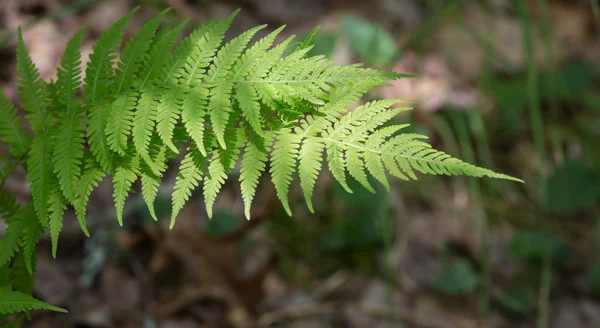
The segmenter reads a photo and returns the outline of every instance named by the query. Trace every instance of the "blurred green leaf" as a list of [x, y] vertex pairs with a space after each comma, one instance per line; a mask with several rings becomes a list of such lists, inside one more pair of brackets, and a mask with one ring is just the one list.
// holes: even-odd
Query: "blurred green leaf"
[[546, 182], [546, 194], [544, 208], [547, 213], [566, 215], [573, 214], [590, 207], [597, 203], [600, 198], [600, 170], [585, 165], [581, 160], [575, 159], [570, 159], [556, 167]]
[[[334, 189], [334, 198], [336, 203], [342, 210], [337, 214], [338, 218], [334, 220], [333, 225], [325, 229], [320, 236], [320, 246], [323, 251], [339, 251], [351, 249], [358, 249], [375, 246], [382, 245], [384, 240], [383, 230], [378, 227], [377, 223], [383, 220], [389, 219], [389, 205], [386, 196], [382, 197], [384, 190], [379, 190], [380, 194], [374, 194], [369, 192], [353, 179], [348, 180], [349, 187], [354, 191], [352, 194], [346, 192], [339, 184], [335, 184]], [[369, 179], [370, 184], [377, 190], [382, 189], [378, 183], [373, 179]]]
[[327, 57], [331, 57], [335, 49], [336, 45], [337, 39], [336, 35], [328, 33], [318, 33], [313, 36], [312, 43], [313, 47], [307, 55], [312, 56], [322, 55]]
[[165, 197], [159, 194], [156, 198], [154, 205], [155, 211], [158, 221], [155, 221], [152, 217], [145, 203], [140, 205], [140, 209], [142, 218], [142, 224], [147, 225], [151, 225], [161, 221], [169, 215], [171, 211], [171, 200], [167, 197]]
[[344, 16], [343, 23], [343, 33], [349, 40], [351, 48], [360, 58], [365, 60], [370, 65], [380, 66], [389, 65], [396, 55], [398, 51], [398, 47], [395, 40], [387, 30], [381, 25], [353, 15]]
[[478, 275], [475, 271], [471, 263], [467, 260], [462, 258], [457, 258], [439, 272], [434, 281], [433, 286], [435, 290], [441, 293], [449, 295], [460, 295], [465, 294], [475, 289], [479, 283], [480, 279]]
[[512, 286], [504, 290], [498, 301], [502, 309], [512, 315], [524, 316], [530, 313], [535, 307], [535, 303], [536, 299], [534, 293], [530, 290], [521, 286]]
[[548, 247], [550, 251], [553, 266], [560, 266], [565, 264], [569, 258], [570, 250], [566, 243], [554, 235], [542, 231], [528, 230], [519, 230], [513, 237], [509, 245], [509, 253], [510, 257], [516, 260], [525, 260], [535, 264], [540, 264]]
[[596, 260], [592, 265], [590, 271], [589, 276], [591, 284], [593, 289], [596, 294], [600, 294], [600, 261]]
[[588, 63], [581, 61], [575, 61], [566, 64], [559, 68], [554, 76], [548, 71], [541, 72], [539, 79], [540, 98], [546, 100], [552, 98], [560, 100], [578, 100], [580, 95], [585, 91], [591, 87], [594, 79], [594, 68]]
[[238, 217], [227, 211], [217, 210], [215, 213], [214, 217], [210, 220], [206, 226], [205, 231], [209, 236], [220, 237], [231, 233], [241, 226], [242, 220]]

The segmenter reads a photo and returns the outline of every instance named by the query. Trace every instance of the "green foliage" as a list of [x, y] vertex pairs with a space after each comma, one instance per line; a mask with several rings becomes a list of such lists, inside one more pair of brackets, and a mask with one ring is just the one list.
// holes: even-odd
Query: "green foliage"
[[458, 258], [451, 262], [438, 273], [433, 283], [433, 288], [441, 293], [451, 295], [460, 295], [465, 294], [475, 289], [480, 282], [480, 278], [470, 262], [466, 259]]
[[546, 182], [546, 194], [544, 208], [546, 212], [554, 214], [573, 214], [586, 209], [596, 204], [600, 197], [600, 173], [598, 170], [588, 166], [580, 160], [574, 159], [570, 159], [557, 166], [549, 177]]
[[553, 266], [560, 266], [565, 264], [569, 260], [570, 250], [567, 244], [556, 236], [552, 234], [541, 231], [531, 230], [519, 230], [513, 237], [509, 245], [509, 254], [512, 259], [528, 261], [533, 264], [541, 264], [545, 253], [549, 250]]
[[[55, 257], [64, 214], [72, 206], [86, 236], [86, 208], [92, 191], [105, 176], [112, 179], [117, 220], [122, 226], [125, 201], [139, 179], [150, 218], [158, 219], [155, 207], [160, 182], [170, 160], [183, 156], [172, 195], [171, 225], [194, 191], [202, 184], [207, 213], [211, 217], [213, 204], [237, 162], [241, 159], [240, 185], [246, 216], [250, 219], [250, 209], [261, 175], [268, 169], [279, 199], [288, 214], [293, 213], [288, 194], [296, 172], [309, 209], [313, 212], [312, 197], [316, 182], [324, 164], [344, 189], [351, 193], [347, 173], [368, 191], [375, 191], [370, 178], [389, 190], [388, 174], [405, 180], [418, 178], [415, 173], [482, 176], [520, 181], [514, 178], [468, 164], [431, 148], [422, 135], [410, 133], [398, 134], [406, 125], [387, 125], [398, 113], [410, 108], [395, 106], [406, 101], [396, 99], [372, 101], [348, 112], [348, 108], [371, 89], [387, 85], [387, 81], [409, 76], [394, 72], [365, 68], [358, 65], [337, 66], [323, 56], [308, 56], [312, 36], [288, 53], [293, 38], [272, 46], [282, 27], [255, 42], [250, 42], [263, 25], [252, 29], [225, 43], [225, 35], [238, 11], [225, 19], [211, 21], [196, 29], [172, 50], [185, 23], [161, 25], [167, 9], [145, 24], [120, 50], [125, 29], [136, 8], [104, 32], [93, 47], [83, 80], [80, 67], [83, 28], [70, 40], [61, 61], [57, 82], [44, 82], [28, 53], [21, 33], [16, 47], [19, 94], [33, 137], [26, 132], [14, 106], [0, 93], [0, 137], [13, 157], [0, 160], [3, 178], [19, 163], [24, 164], [34, 197], [31, 205], [20, 206], [10, 197], [1, 192], [0, 212], [8, 227], [0, 243], [0, 266], [10, 278], [0, 291], [0, 314], [40, 309], [61, 310], [34, 299], [28, 295], [35, 270], [35, 248], [44, 230], [49, 229]], [[378, 47], [376, 63], [389, 59], [392, 52], [387, 46]]]
[[504, 290], [498, 300], [500, 307], [505, 311], [512, 315], [517, 316], [523, 316], [528, 314], [535, 309], [536, 304], [536, 300], [535, 293], [527, 287], [521, 286], [512, 286]]
[[379, 24], [365, 20], [356, 16], [349, 15], [343, 18], [343, 33], [348, 39], [352, 50], [362, 59], [368, 63], [375, 66], [390, 64], [393, 59], [397, 56], [398, 48], [397, 44], [393, 37], [389, 34], [388, 30]]
[[25, 312], [31, 310], [50, 310], [58, 312], [66, 313], [67, 311], [61, 308], [57, 307], [51, 305], [38, 300], [27, 294], [15, 291], [12, 291], [4, 289], [0, 289], [0, 314], [9, 314], [14, 313]]

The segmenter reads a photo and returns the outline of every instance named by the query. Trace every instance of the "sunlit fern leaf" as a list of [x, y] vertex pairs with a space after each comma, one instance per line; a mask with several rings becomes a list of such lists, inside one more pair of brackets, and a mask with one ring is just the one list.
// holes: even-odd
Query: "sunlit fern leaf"
[[300, 182], [308, 208], [312, 214], [314, 212], [312, 198], [313, 190], [322, 165], [322, 160], [324, 145], [323, 140], [313, 138], [304, 140], [300, 149], [299, 156], [299, 174]]
[[299, 145], [301, 139], [299, 136], [285, 133], [290, 131], [282, 131], [282, 133], [277, 135], [274, 142], [271, 158], [271, 165], [270, 172], [278, 197], [282, 203], [287, 214], [291, 216], [291, 211], [288, 200], [288, 191], [292, 180], [292, 176], [296, 169], [296, 162]]
[[203, 35], [197, 39], [190, 52], [184, 58], [184, 64], [177, 75], [180, 77], [179, 83], [185, 85], [194, 85], [203, 82], [206, 70], [219, 48], [232, 21], [240, 10], [236, 11], [226, 19], [217, 23], [213, 24], [205, 30]]
[[226, 148], [224, 137], [225, 128], [228, 124], [229, 118], [229, 113], [231, 110], [231, 95], [234, 82], [233, 77], [235, 70], [232, 70], [233, 66], [240, 57], [251, 39], [257, 32], [265, 27], [265, 25], [253, 28], [237, 37], [222, 47], [215, 57], [213, 63], [208, 70], [206, 80], [209, 85], [215, 85], [211, 90], [209, 105], [209, 113], [211, 120], [211, 124], [221, 147]]
[[152, 88], [142, 92], [134, 115], [132, 132], [134, 145], [137, 153], [148, 164], [155, 174], [158, 174], [158, 168], [154, 165], [150, 159], [148, 148], [150, 144], [150, 140], [154, 131], [154, 126], [157, 113], [157, 92]]
[[155, 210], [154, 205], [160, 183], [160, 180], [164, 172], [168, 168], [165, 162], [167, 149], [163, 144], [160, 148], [153, 161], [159, 168], [157, 172], [153, 171], [155, 170], [141, 168], [142, 195], [151, 216], [155, 221], [158, 220]]
[[181, 118], [186, 130], [190, 137], [195, 143], [197, 147], [203, 156], [207, 156], [207, 151], [204, 145], [204, 133], [205, 127], [204, 127], [207, 104], [207, 98], [210, 92], [206, 88], [199, 86], [190, 90], [190, 92], [185, 95], [182, 105]]
[[118, 93], [129, 88], [133, 82], [134, 76], [139, 73], [139, 69], [144, 59], [144, 55], [149, 48], [158, 26], [164, 16], [171, 9], [165, 9], [155, 17], [143, 25], [141, 29], [127, 42], [117, 64], [117, 68], [115, 72], [113, 89], [115, 93]]
[[150, 51], [145, 55], [141, 70], [137, 77], [135, 84], [137, 88], [144, 88], [144, 87], [160, 78], [161, 70], [168, 61], [176, 41], [180, 33], [190, 20], [186, 20], [171, 30], [167, 26], [159, 32], [150, 48]]
[[110, 108], [110, 113], [107, 119], [106, 128], [106, 139], [110, 149], [125, 157], [128, 142], [128, 138], [132, 131], [135, 110], [140, 92], [134, 91], [130, 91], [120, 95], [115, 99]]
[[87, 229], [86, 212], [87, 204], [94, 188], [98, 186], [98, 184], [106, 174], [101, 168], [92, 161], [89, 160], [77, 186], [77, 198], [74, 204], [74, 206], [78, 221], [82, 230], [87, 237], [89, 233]]
[[139, 159], [135, 158], [126, 165], [118, 167], [113, 178], [113, 197], [116, 210], [117, 220], [120, 226], [123, 226], [123, 212], [126, 198], [132, 190], [132, 184], [138, 179], [138, 171]]
[[0, 314], [9, 314], [29, 311], [32, 310], [49, 310], [58, 312], [67, 313], [67, 311], [63, 309], [38, 300], [27, 294], [6, 289], [0, 289]]
[[249, 141], [244, 151], [242, 158], [240, 174], [240, 182], [241, 192], [244, 203], [244, 210], [246, 218], [250, 220], [250, 210], [253, 198], [254, 198], [261, 174], [265, 171], [268, 155], [265, 146], [272, 143], [271, 139], [265, 140], [261, 138], [256, 138], [259, 140], [253, 140]]
[[197, 187], [203, 176], [204, 163], [205, 159], [196, 147], [188, 147], [188, 152], [180, 164], [179, 173], [177, 177], [172, 195], [172, 214], [170, 228], [174, 227], [175, 220], [178, 214], [189, 199], [193, 190]]
[[108, 85], [114, 71], [113, 67], [116, 57], [116, 53], [121, 44], [125, 29], [128, 22], [133, 14], [139, 8], [135, 8], [105, 31], [96, 42], [90, 55], [86, 70], [84, 81], [83, 96], [83, 101], [87, 106], [89, 121], [86, 135], [89, 143], [90, 149], [103, 170], [113, 173], [112, 158], [107, 140], [105, 129], [106, 124], [110, 110], [111, 102], [105, 99], [110, 93]]
[[61, 67], [58, 68], [58, 78], [57, 82], [58, 92], [58, 98], [62, 106], [62, 111], [59, 115], [61, 121], [53, 153], [54, 172], [57, 176], [63, 194], [70, 203], [74, 203], [76, 196], [76, 185], [81, 173], [81, 159], [84, 153], [84, 120], [82, 116], [82, 108], [79, 99], [75, 98], [81, 87], [81, 53], [80, 48], [83, 38], [84, 27], [78, 31], [74, 37], [68, 42], [67, 47], [61, 61]]
[[21, 125], [21, 120], [17, 115], [17, 111], [14, 105], [7, 98], [3, 90], [0, 89], [0, 140], [9, 146], [10, 153], [16, 158], [18, 158], [26, 154], [31, 142], [31, 138], [24, 130]]
[[[176, 47], [171, 56], [165, 56], [166, 60], [165, 64], [161, 69], [154, 83], [159, 86], [165, 86], [174, 87], [178, 85], [182, 72], [185, 72], [184, 68], [190, 55], [195, 49], [196, 44], [198, 44], [205, 35], [218, 21], [218, 19], [214, 19], [205, 23], [200, 27], [196, 29], [189, 35], [182, 40]], [[168, 54], [171, 55], [170, 51]]]
[[346, 158], [348, 170], [348, 173], [366, 189], [372, 193], [375, 193], [375, 191], [369, 182], [365, 170], [365, 165], [363, 159], [365, 153], [357, 148], [351, 147], [346, 150]]

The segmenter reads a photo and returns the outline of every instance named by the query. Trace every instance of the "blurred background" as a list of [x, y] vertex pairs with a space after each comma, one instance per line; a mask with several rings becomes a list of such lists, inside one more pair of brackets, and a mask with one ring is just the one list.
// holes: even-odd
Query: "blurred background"
[[[0, 0], [0, 87], [16, 103], [15, 30], [21, 25], [30, 52], [44, 79], [53, 79], [67, 41], [85, 22], [89, 22], [82, 51], [86, 59], [98, 35], [137, 4], [143, 6], [129, 25], [128, 37], [158, 11], [171, 6], [170, 19], [190, 19], [186, 33], [208, 20], [242, 8], [229, 33], [229, 38], [255, 25], [269, 23], [268, 31], [287, 24], [282, 40], [293, 33], [303, 38], [315, 25], [321, 25], [310, 54], [328, 56], [340, 64], [360, 63], [420, 76], [393, 82], [391, 87], [375, 91], [369, 98], [396, 97], [413, 100], [414, 110], [396, 118], [412, 124], [412, 131], [427, 134], [435, 147], [474, 164], [524, 179], [526, 184], [484, 179], [424, 176], [413, 182], [394, 181], [390, 194], [380, 187], [376, 196], [356, 185], [354, 194], [347, 194], [327, 173], [320, 174], [315, 195], [315, 216], [307, 212], [299, 185], [294, 183], [291, 195], [294, 217], [286, 216], [267, 178], [262, 182], [255, 201], [252, 221], [245, 220], [235, 171], [218, 198], [214, 218], [207, 220], [201, 193], [196, 193], [171, 231], [166, 220], [152, 221], [139, 194], [128, 199], [124, 228], [118, 227], [111, 198], [112, 186], [106, 178], [90, 199], [88, 224], [92, 237], [85, 239], [72, 213], [67, 214], [56, 261], [51, 258], [49, 237], [40, 243], [35, 295], [42, 300], [67, 308], [70, 314], [34, 313], [25, 327], [264, 327], [430, 327], [600, 327], [600, 91], [600, 12], [596, 0], [219, 0]], [[169, 194], [175, 179], [173, 174], [164, 181], [156, 212], [168, 218], [170, 207]], [[25, 200], [30, 196], [23, 171], [8, 181], [5, 187]]]

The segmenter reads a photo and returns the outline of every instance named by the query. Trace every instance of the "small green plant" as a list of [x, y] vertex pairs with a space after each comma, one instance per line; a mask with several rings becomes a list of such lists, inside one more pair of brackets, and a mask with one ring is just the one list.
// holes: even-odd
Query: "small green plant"
[[468, 164], [431, 148], [420, 134], [397, 133], [407, 125], [386, 125], [396, 114], [409, 108], [392, 106], [406, 101], [395, 99], [371, 101], [347, 113], [349, 107], [372, 88], [386, 85], [388, 80], [409, 77], [395, 72], [350, 66], [335, 66], [323, 56], [308, 57], [310, 37], [284, 56], [293, 38], [272, 46], [282, 27], [250, 45], [252, 37], [265, 26], [253, 28], [223, 45], [225, 34], [237, 12], [222, 20], [212, 20], [194, 31], [175, 47], [176, 40], [186, 24], [159, 26], [167, 11], [146, 23], [119, 51], [126, 26], [135, 9], [103, 33], [96, 43], [82, 80], [80, 48], [85, 30], [80, 30], [68, 43], [55, 81], [42, 81], [19, 32], [17, 59], [19, 93], [33, 136], [22, 128], [23, 123], [14, 106], [0, 93], [0, 138], [9, 151], [1, 161], [2, 182], [19, 165], [26, 169], [32, 192], [32, 202], [20, 205], [11, 195], [1, 192], [0, 213], [8, 227], [0, 243], [0, 314], [5, 321], [10, 315], [36, 309], [61, 310], [31, 297], [36, 262], [35, 248], [43, 232], [49, 228], [55, 257], [64, 213], [68, 207], [73, 207], [84, 234], [89, 235], [86, 225], [86, 206], [93, 190], [104, 177], [112, 178], [117, 219], [121, 225], [124, 205], [134, 182], [141, 178], [141, 191], [152, 218], [157, 219], [154, 206], [160, 181], [169, 160], [184, 152], [173, 192], [171, 225], [195, 189], [202, 183], [207, 212], [211, 217], [213, 204], [232, 168], [241, 159], [240, 185], [247, 219], [261, 174], [268, 169], [278, 197], [289, 216], [288, 190], [297, 170], [308, 209], [313, 210], [311, 199], [316, 180], [325, 159], [331, 173], [347, 192], [352, 192], [345, 181], [348, 174], [373, 193], [367, 173], [389, 190], [388, 173], [402, 179], [417, 178], [414, 171], [426, 174], [465, 175], [520, 180]]

